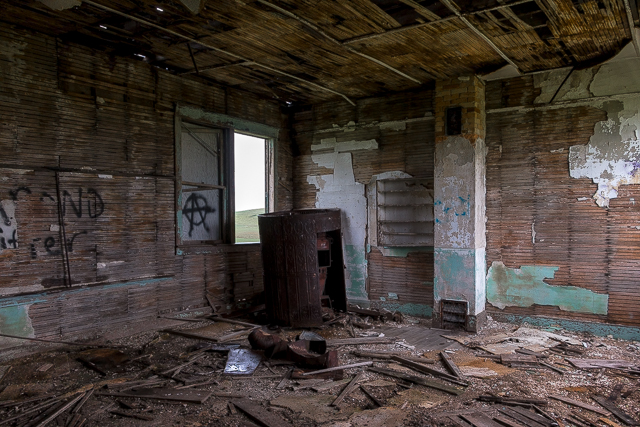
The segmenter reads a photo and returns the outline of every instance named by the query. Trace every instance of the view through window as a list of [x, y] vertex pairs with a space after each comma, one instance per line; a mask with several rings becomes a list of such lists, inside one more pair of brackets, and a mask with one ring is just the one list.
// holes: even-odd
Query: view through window
[[266, 139], [235, 133], [234, 138], [234, 166], [235, 188], [235, 229], [236, 243], [247, 242], [259, 242], [258, 215], [265, 212], [266, 204], [266, 162], [265, 158], [266, 148]]

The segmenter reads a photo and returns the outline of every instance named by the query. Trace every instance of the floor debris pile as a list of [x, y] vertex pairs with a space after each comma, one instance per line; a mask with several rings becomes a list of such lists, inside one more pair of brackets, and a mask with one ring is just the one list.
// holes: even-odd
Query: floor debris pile
[[321, 328], [309, 329], [273, 328], [246, 320], [215, 317], [189, 319], [169, 328], [103, 344], [78, 343], [0, 363], [0, 426], [255, 426], [332, 426], [336, 427], [415, 426], [519, 427], [594, 426], [610, 427], [640, 425], [640, 347], [637, 342], [492, 322], [478, 334], [432, 329], [425, 320], [372, 310], [355, 309], [329, 318]]

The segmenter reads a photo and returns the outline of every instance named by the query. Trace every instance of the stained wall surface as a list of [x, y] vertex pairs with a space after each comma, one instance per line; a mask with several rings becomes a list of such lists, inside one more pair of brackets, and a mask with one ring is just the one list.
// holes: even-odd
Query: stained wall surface
[[540, 315], [640, 326], [640, 290], [637, 285], [640, 271], [640, 195], [638, 163], [640, 132], [640, 82], [636, 71], [640, 63], [638, 58], [624, 56], [624, 50], [618, 59], [587, 70], [562, 70], [488, 83], [486, 89], [487, 111], [487, 298], [490, 311], [521, 315]]
[[433, 306], [433, 244], [409, 247], [394, 246], [388, 247], [377, 242], [378, 232], [376, 201], [376, 184], [378, 180], [416, 178], [427, 188], [433, 177], [434, 133], [433, 90], [428, 89], [418, 92], [393, 94], [386, 97], [362, 99], [353, 107], [344, 102], [320, 104], [298, 110], [292, 117], [293, 137], [297, 151], [294, 158], [294, 208], [339, 208], [343, 211], [342, 224], [344, 237], [347, 296], [351, 303], [365, 305], [371, 304], [416, 315], [431, 316]]
[[[242, 92], [172, 75], [136, 59], [117, 57], [2, 23], [0, 34], [0, 200], [2, 204], [0, 264], [0, 332], [41, 338], [98, 334], [105, 330], [125, 332], [153, 320], [161, 313], [209, 306], [208, 297], [219, 310], [232, 310], [260, 296], [262, 289], [262, 270], [258, 245], [203, 246], [189, 249], [188, 255], [175, 255], [175, 219], [174, 114], [176, 102], [282, 129], [276, 147], [278, 163], [277, 209], [291, 208], [291, 158], [285, 114], [278, 103]], [[65, 283], [66, 271], [70, 272], [72, 287]], [[16, 344], [11, 340], [3, 340], [1, 346]], [[68, 265], [62, 256], [66, 245]]]

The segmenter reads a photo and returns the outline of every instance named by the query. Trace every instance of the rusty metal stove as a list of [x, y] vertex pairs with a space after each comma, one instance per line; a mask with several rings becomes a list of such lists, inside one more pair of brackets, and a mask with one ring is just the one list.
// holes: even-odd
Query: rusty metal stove
[[305, 209], [264, 214], [258, 217], [264, 274], [265, 300], [267, 314], [272, 322], [283, 326], [306, 327], [322, 325], [322, 302], [327, 301], [329, 305], [338, 310], [346, 310], [346, 299], [341, 238], [341, 218], [339, 209]]

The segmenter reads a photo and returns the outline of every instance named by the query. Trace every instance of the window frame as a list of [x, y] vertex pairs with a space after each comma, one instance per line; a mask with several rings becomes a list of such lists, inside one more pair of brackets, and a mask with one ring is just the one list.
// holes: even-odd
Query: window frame
[[[174, 125], [175, 143], [174, 147], [175, 171], [174, 185], [175, 189], [175, 245], [177, 254], [187, 254], [190, 247], [199, 246], [235, 245], [235, 193], [234, 170], [234, 134], [239, 133], [263, 139], [265, 140], [265, 212], [274, 212], [277, 198], [277, 175], [276, 161], [277, 157], [276, 144], [279, 132], [278, 128], [255, 122], [205, 110], [199, 107], [177, 104], [174, 116]], [[221, 221], [221, 240], [182, 240], [182, 233], [183, 215], [182, 217], [183, 194], [188, 192], [183, 190], [182, 173], [182, 142], [183, 122], [189, 123], [221, 130], [223, 139], [220, 150], [222, 155], [220, 179], [219, 187], [222, 194], [220, 204], [222, 208]], [[241, 244], [259, 244], [257, 243], [237, 243]]]

